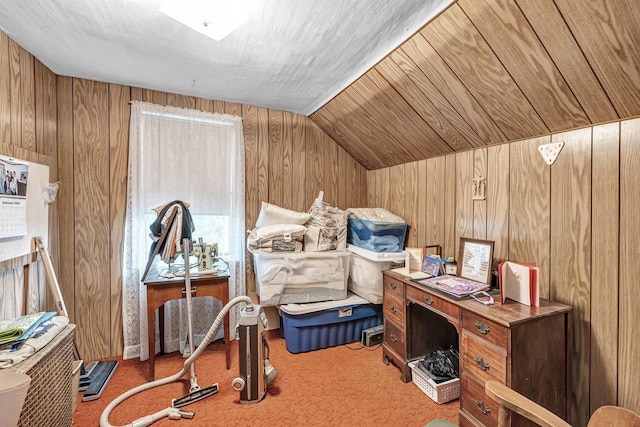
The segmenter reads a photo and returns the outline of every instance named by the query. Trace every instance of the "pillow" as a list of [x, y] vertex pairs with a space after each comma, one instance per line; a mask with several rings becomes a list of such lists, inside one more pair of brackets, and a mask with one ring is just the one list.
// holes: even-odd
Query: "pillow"
[[268, 239], [280, 236], [286, 236], [290, 235], [292, 237], [301, 236], [305, 233], [307, 229], [305, 226], [298, 224], [274, 224], [254, 229], [252, 235], [255, 231], [255, 238], [263, 240]]
[[256, 228], [261, 228], [267, 226], [278, 224], [305, 224], [310, 218], [310, 214], [286, 209], [266, 202], [262, 202], [261, 210], [255, 225]]

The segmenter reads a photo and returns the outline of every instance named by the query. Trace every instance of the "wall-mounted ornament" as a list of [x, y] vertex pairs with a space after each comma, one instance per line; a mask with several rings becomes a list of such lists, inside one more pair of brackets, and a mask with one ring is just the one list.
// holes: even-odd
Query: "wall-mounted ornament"
[[544, 160], [548, 165], [552, 165], [555, 161], [559, 154], [565, 143], [561, 141], [559, 142], [546, 144], [538, 146], [538, 149], [542, 156]]
[[479, 177], [473, 178], [473, 195], [472, 200], [486, 200], [486, 177]]

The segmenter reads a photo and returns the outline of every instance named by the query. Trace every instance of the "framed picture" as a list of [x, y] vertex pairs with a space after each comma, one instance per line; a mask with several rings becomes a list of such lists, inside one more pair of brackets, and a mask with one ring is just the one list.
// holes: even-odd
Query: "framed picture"
[[457, 276], [486, 284], [490, 284], [491, 278], [491, 270], [493, 259], [493, 255], [494, 241], [466, 238], [460, 238], [460, 243], [457, 270]]
[[421, 271], [432, 276], [439, 276], [441, 272], [442, 261], [439, 255], [431, 254], [424, 255]]

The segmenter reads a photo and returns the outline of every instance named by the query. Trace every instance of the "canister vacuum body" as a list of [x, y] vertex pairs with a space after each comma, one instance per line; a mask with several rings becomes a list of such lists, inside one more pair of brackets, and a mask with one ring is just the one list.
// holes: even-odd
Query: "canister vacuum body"
[[263, 399], [266, 393], [268, 383], [274, 379], [277, 372], [271, 365], [269, 358], [269, 346], [265, 337], [265, 332], [267, 325], [267, 320], [263, 308], [259, 305], [247, 305], [241, 309], [238, 327], [239, 343], [239, 362], [240, 376], [234, 379], [232, 385], [235, 390], [240, 392], [240, 403], [256, 403]]

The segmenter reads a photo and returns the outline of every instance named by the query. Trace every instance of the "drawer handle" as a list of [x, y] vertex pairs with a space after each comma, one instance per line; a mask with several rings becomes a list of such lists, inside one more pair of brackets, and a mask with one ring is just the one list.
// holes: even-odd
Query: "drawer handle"
[[425, 298], [425, 300], [428, 305], [432, 305], [433, 304], [435, 300], [429, 295], [426, 295]]
[[394, 315], [397, 311], [398, 310], [394, 307], [396, 306], [391, 306], [390, 309], [390, 310]]
[[[196, 295], [196, 287], [192, 287], [191, 290], [191, 296]], [[182, 296], [185, 297], [186, 295], [186, 288], [183, 288], [182, 291]]]
[[397, 342], [398, 340], [398, 339], [394, 334], [390, 334], [390, 336], [389, 337], [392, 342]]
[[482, 413], [486, 415], [490, 413], [491, 411], [491, 409], [487, 406], [483, 400], [477, 399], [476, 398], [476, 403], [479, 409]]
[[475, 324], [476, 327], [481, 334], [488, 334], [490, 331], [490, 327], [485, 324], [481, 321], [476, 321]]
[[397, 285], [393, 282], [391, 282], [390, 285], [391, 289], [395, 290], [397, 287]]
[[486, 371], [489, 369], [490, 365], [490, 364], [484, 361], [483, 358], [479, 358], [477, 357], [476, 356], [475, 361], [480, 369], [484, 371]]

